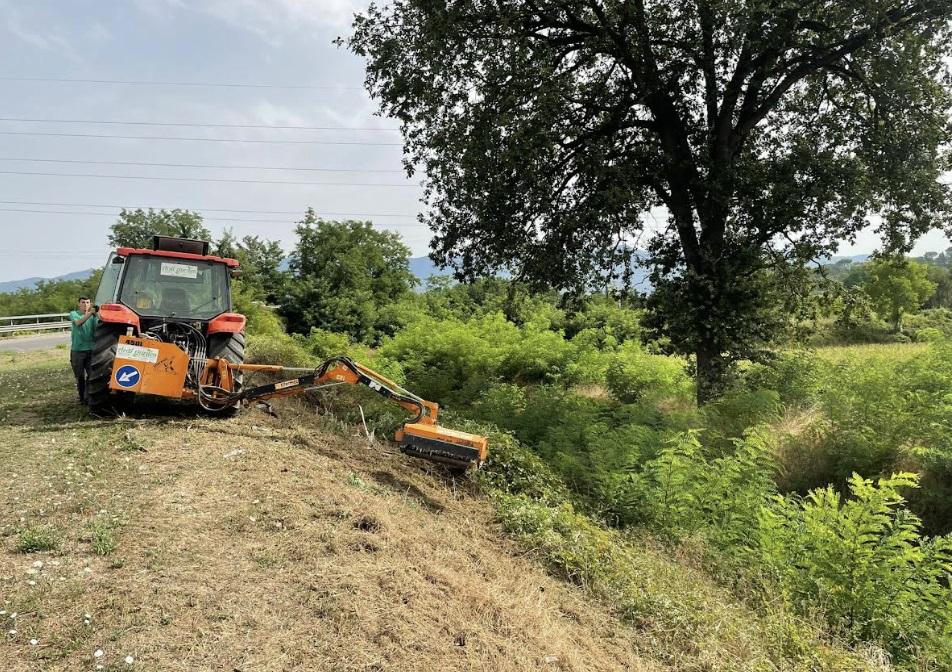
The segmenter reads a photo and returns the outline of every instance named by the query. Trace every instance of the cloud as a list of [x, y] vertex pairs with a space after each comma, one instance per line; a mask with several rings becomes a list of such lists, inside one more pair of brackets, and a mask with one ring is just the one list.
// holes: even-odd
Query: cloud
[[321, 29], [344, 30], [350, 26], [355, 13], [366, 9], [371, 0], [196, 0], [186, 3], [181, 0], [134, 0], [140, 10], [154, 17], [166, 19], [175, 11], [184, 10], [205, 14], [247, 31], [274, 44], [281, 44], [284, 36], [292, 32]]
[[250, 30], [281, 28], [308, 28], [321, 27], [344, 28], [350, 25], [354, 13], [363, 9], [370, 3], [366, 0], [205, 0], [195, 6], [202, 6], [209, 13]]
[[49, 17], [41, 16], [35, 13], [29, 16], [13, 4], [4, 0], [0, 0], [0, 10], [6, 30], [17, 39], [35, 48], [45, 51], [55, 52], [74, 62], [82, 62], [79, 55], [60, 30], [50, 25]]

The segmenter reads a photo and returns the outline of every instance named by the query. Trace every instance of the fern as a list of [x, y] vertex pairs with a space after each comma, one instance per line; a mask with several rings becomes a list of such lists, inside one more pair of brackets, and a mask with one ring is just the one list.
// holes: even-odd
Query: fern
[[903, 472], [874, 482], [854, 474], [848, 483], [852, 497], [846, 501], [831, 487], [814, 490], [805, 498], [794, 497], [779, 498], [762, 510], [758, 527], [762, 563], [779, 582], [787, 599], [804, 612], [820, 608], [835, 631], [856, 641], [879, 642], [899, 661], [929, 658], [948, 669], [952, 666], [952, 610], [952, 538], [922, 539], [920, 519], [906, 509], [899, 489], [918, 486], [918, 476]]

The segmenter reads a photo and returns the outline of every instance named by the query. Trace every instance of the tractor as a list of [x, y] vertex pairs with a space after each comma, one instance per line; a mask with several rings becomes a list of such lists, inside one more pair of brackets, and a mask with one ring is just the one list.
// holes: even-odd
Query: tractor
[[[246, 317], [233, 311], [230, 283], [238, 271], [238, 260], [209, 255], [209, 242], [155, 235], [151, 249], [120, 247], [109, 256], [95, 299], [98, 317], [87, 390], [90, 411], [98, 416], [125, 412], [137, 395], [150, 395], [193, 403], [210, 413], [229, 416], [249, 404], [339, 384], [361, 384], [415, 414], [395, 435], [403, 453], [460, 468], [481, 464], [487, 456], [487, 438], [441, 427], [437, 423], [438, 405], [420, 398], [389, 379], [345, 356], [332, 357], [313, 369], [244, 363]], [[296, 375], [290, 379], [253, 387], [243, 386], [243, 374], [247, 372]]]

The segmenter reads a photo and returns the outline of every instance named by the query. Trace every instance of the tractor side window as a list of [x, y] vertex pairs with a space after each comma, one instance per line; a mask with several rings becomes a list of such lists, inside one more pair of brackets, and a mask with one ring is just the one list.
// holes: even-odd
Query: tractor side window
[[121, 272], [124, 267], [124, 258], [112, 253], [103, 271], [98, 289], [94, 301], [95, 305], [100, 305], [114, 302], [116, 298], [116, 292]]

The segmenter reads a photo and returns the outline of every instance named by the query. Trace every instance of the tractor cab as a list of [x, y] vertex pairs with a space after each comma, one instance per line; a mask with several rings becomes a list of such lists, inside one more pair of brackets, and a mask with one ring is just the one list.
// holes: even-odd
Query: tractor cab
[[[89, 399], [92, 410], [108, 411], [121, 396], [125, 386], [114, 370], [130, 364], [124, 361], [123, 354], [155, 358], [154, 352], [165, 352], [160, 343], [172, 345], [183, 353], [189, 363], [188, 371], [175, 373], [182, 378], [181, 388], [160, 396], [187, 397], [196, 391], [202, 378], [204, 362], [211, 357], [238, 364], [243, 363], [245, 316], [232, 312], [230, 281], [238, 266], [237, 260], [209, 255], [209, 242], [155, 235], [151, 249], [120, 247], [108, 258], [96, 296], [99, 320], [95, 336], [89, 383]], [[129, 346], [131, 338], [139, 345]]]

